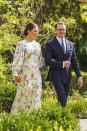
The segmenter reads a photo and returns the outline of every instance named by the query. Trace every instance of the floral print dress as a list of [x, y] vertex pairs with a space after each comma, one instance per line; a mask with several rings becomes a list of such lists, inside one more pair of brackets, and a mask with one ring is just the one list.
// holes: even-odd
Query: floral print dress
[[16, 48], [12, 67], [14, 77], [19, 75], [21, 79], [21, 83], [17, 83], [18, 85], [17, 93], [16, 94], [12, 107], [11, 112], [16, 112], [14, 113], [21, 111], [31, 111], [35, 109], [37, 109], [41, 106], [41, 102], [42, 86], [42, 81], [41, 74], [39, 69], [42, 65], [43, 66], [41, 51], [41, 47], [39, 43], [35, 41], [31, 42], [29, 42], [25, 40], [25, 39], [18, 43]]

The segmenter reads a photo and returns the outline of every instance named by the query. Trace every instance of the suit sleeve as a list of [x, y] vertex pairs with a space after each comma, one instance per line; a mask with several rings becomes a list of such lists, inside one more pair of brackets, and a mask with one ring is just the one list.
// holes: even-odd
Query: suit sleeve
[[59, 70], [63, 68], [63, 61], [56, 61], [58, 60], [53, 61], [52, 58], [53, 60], [53, 55], [51, 54], [53, 54], [51, 45], [49, 44], [51, 43], [47, 43], [46, 45], [45, 54], [45, 63], [46, 65], [54, 68]]
[[82, 76], [81, 75], [81, 74], [78, 61], [77, 58], [75, 51], [74, 45], [73, 47], [73, 51], [71, 59], [72, 66], [76, 74], [77, 78]]

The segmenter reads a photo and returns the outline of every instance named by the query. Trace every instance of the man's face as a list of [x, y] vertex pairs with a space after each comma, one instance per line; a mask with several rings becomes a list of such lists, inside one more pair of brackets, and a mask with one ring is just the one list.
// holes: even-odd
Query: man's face
[[62, 39], [63, 38], [64, 38], [66, 33], [66, 29], [65, 25], [59, 24], [57, 25], [57, 29], [55, 30], [58, 37]]

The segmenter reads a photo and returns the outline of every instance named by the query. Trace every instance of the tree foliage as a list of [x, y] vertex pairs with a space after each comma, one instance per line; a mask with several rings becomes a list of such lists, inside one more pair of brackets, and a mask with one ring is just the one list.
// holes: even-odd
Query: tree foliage
[[82, 1], [76, 0], [0, 0], [0, 70], [1, 76], [5, 76], [6, 78], [7, 74], [5, 72], [8, 67], [11, 67], [11, 63], [12, 61], [15, 48], [17, 42], [24, 38], [24, 36], [23, 34], [26, 24], [30, 22], [34, 22], [38, 24], [39, 26], [39, 34], [37, 40], [38, 41], [40, 42], [43, 49], [44, 50], [46, 42], [50, 39], [54, 39], [53, 38], [55, 35], [55, 26], [58, 21], [63, 21], [66, 23], [67, 29], [67, 33], [66, 38], [73, 41], [75, 44], [77, 55], [82, 52], [83, 49], [87, 50], [87, 47], [83, 48], [84, 45], [81, 47], [80, 41], [82, 44], [82, 41], [87, 41], [87, 25], [86, 27], [87, 21], [87, 4]]

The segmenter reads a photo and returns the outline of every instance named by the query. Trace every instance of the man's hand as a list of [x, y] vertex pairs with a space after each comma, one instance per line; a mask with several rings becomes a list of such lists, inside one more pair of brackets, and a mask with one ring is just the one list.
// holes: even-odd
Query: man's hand
[[79, 77], [78, 80], [78, 85], [80, 89], [83, 85], [83, 82], [82, 77]]
[[15, 82], [20, 83], [21, 82], [21, 78], [18, 76], [14, 76], [14, 78]]
[[55, 62], [55, 59], [52, 58], [51, 61]]
[[64, 61], [64, 67], [69, 68], [69, 67], [71, 63], [70, 61]]

